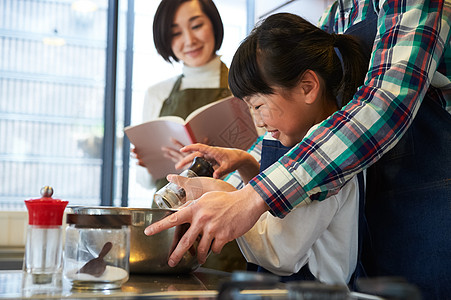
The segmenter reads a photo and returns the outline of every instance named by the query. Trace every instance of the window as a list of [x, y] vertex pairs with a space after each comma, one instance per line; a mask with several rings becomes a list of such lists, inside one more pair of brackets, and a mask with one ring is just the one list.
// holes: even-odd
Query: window
[[102, 162], [103, 112], [105, 80], [107, 1], [90, 2], [92, 8], [73, 5], [72, 1], [1, 0], [0, 5], [1, 16], [0, 35], [0, 170], [0, 205], [4, 208], [23, 208], [23, 199], [38, 198], [40, 188], [45, 185], [52, 185], [56, 192], [55, 197], [68, 199], [77, 204], [99, 204], [100, 194], [100, 177]]
[[[124, 121], [138, 122], [145, 89], [150, 85], [180, 72], [180, 66], [167, 64], [156, 54], [152, 39], [152, 26], [153, 14], [159, 2], [152, 0], [119, 1], [107, 0], [0, 0], [0, 210], [25, 210], [23, 199], [38, 198], [40, 187], [51, 185], [55, 191], [54, 197], [68, 200], [70, 205], [127, 205], [128, 200], [131, 206], [149, 206], [151, 191], [140, 189], [133, 177], [134, 172], [124, 172], [121, 166], [135, 168], [135, 162], [123, 158], [129, 156], [127, 146], [123, 152], [123, 133]], [[223, 19], [225, 28], [225, 37], [220, 53], [228, 65], [238, 44], [246, 36], [246, 1], [236, 0], [217, 0], [216, 3]], [[118, 27], [118, 47], [109, 37]], [[134, 7], [134, 14], [126, 14], [129, 7]], [[114, 10], [119, 10], [118, 18], [114, 18]], [[107, 134], [111, 127], [115, 129], [111, 136]], [[115, 60], [118, 66], [111, 72]], [[124, 187], [129, 191], [124, 195]], [[103, 191], [111, 191], [107, 196]]]

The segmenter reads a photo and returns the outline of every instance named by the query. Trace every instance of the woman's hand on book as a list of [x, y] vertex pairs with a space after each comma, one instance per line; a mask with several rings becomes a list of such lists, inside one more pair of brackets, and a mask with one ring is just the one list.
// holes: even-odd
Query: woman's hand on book
[[137, 159], [137, 165], [144, 167], [146, 167], [142, 160], [140, 159], [139, 152], [136, 148], [133, 148], [130, 150], [133, 155], [134, 158]]
[[179, 161], [183, 160], [186, 155], [185, 153], [180, 152], [180, 149], [184, 147], [185, 145], [176, 139], [172, 138], [171, 139], [171, 140], [174, 145], [174, 147], [162, 147], [162, 149], [164, 156], [165, 157], [172, 160], [176, 165]]
[[148, 173], [151, 174], [150, 170], [149, 170], [148, 166], [145, 165], [143, 161], [140, 157], [139, 152], [140, 151], [135, 148], [133, 148], [130, 150], [133, 155], [136, 160], [137, 158], [137, 165], [138, 165], [147, 169]]
[[[180, 169], [187, 168], [194, 158], [187, 160], [184, 158], [188, 156], [188, 154], [180, 151], [185, 145], [178, 140], [174, 138], [171, 138], [171, 140], [174, 145], [174, 147], [162, 147], [162, 151], [163, 151], [165, 157], [172, 160], [175, 164], [176, 169]], [[208, 139], [204, 139], [204, 143], [208, 143]]]

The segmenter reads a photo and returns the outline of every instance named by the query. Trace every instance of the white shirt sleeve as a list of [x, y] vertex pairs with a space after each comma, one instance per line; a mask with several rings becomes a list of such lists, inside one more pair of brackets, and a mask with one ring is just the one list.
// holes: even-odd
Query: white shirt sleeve
[[280, 276], [287, 276], [297, 272], [307, 263], [313, 275], [323, 282], [332, 283], [347, 283], [355, 268], [357, 258], [358, 222], [358, 183], [355, 176], [351, 181], [347, 183], [339, 193], [325, 201], [314, 201], [308, 205], [301, 205], [297, 207], [283, 219], [275, 217], [268, 212], [262, 215], [255, 225], [245, 234], [237, 239], [238, 244], [247, 261], [254, 263]]

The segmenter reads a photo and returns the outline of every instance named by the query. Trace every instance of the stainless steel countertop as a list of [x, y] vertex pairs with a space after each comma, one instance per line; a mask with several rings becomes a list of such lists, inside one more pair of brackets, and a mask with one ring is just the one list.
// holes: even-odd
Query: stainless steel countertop
[[[122, 285], [121, 289], [101, 291], [83, 291], [73, 290], [68, 282], [63, 279], [63, 288], [62, 292], [56, 294], [32, 295], [26, 295], [22, 293], [22, 270], [0, 270], [0, 299], [102, 299], [106, 298], [113, 299], [131, 300], [150, 299], [180, 299], [189, 300], [200, 299], [204, 300], [213, 299], [268, 299], [272, 300], [289, 298], [288, 292], [284, 283], [278, 283], [275, 285], [256, 288], [247, 288], [244, 290], [234, 290], [221, 294], [226, 296], [222, 298], [218, 298], [222, 283], [226, 282], [230, 282], [232, 273], [225, 272], [204, 268], [200, 268], [193, 273], [180, 275], [145, 275], [131, 274], [129, 280]], [[384, 298], [360, 293], [350, 292], [347, 299], [360, 300], [384, 300]]]
[[[63, 292], [52, 295], [22, 295], [22, 271], [18, 270], [4, 270], [0, 271], [0, 299], [94, 299], [107, 298], [124, 299], [216, 299], [221, 283], [230, 279], [230, 273], [204, 268], [200, 268], [193, 273], [180, 275], [145, 275], [131, 274], [129, 280], [123, 284], [121, 289], [102, 291], [93, 291], [91, 292], [72, 290], [69, 282], [63, 280]], [[283, 289], [257, 291], [259, 295], [264, 295], [264, 299], [284, 299], [287, 295], [287, 291]]]
[[123, 284], [121, 289], [101, 291], [93, 291], [91, 292], [72, 290], [70, 283], [63, 279], [63, 289], [60, 294], [50, 295], [40, 295], [26, 296], [22, 294], [22, 270], [4, 270], [0, 271], [0, 298], [5, 299], [19, 299], [28, 298], [49, 299], [72, 298], [111, 298], [131, 299], [135, 296], [146, 295], [174, 295], [179, 294], [179, 291], [199, 292], [203, 292], [207, 295], [211, 294], [215, 297], [217, 288], [221, 280], [226, 280], [230, 275], [229, 273], [202, 268], [200, 268], [191, 274], [173, 275], [139, 275], [131, 274], [129, 280]]

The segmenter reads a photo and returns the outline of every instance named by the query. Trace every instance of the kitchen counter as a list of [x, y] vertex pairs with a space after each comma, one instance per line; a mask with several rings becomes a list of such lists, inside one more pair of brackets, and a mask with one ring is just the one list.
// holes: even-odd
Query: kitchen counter
[[[246, 281], [242, 282], [236, 281], [232, 282], [232, 273], [225, 272], [205, 268], [201, 268], [189, 274], [177, 275], [145, 275], [131, 274], [129, 280], [119, 289], [100, 291], [80, 291], [71, 289], [70, 283], [63, 279], [63, 290], [57, 294], [27, 295], [22, 294], [22, 270], [0, 270], [0, 299], [116, 299], [129, 300], [152, 299], [173, 299], [196, 300], [220, 299], [261, 300], [277, 300], [290, 298], [288, 288], [284, 283], [269, 281]], [[346, 299], [351, 300], [385, 300], [385, 298], [361, 293], [349, 292]], [[241, 288], [229, 288], [234, 284], [238, 284]], [[228, 289], [220, 289], [225, 286]]]
[[[0, 299], [88, 299], [112, 298], [117, 299], [138, 299], [142, 298], [151, 299], [216, 299], [218, 295], [218, 290], [223, 282], [230, 280], [230, 273], [204, 268], [200, 268], [191, 274], [175, 275], [145, 275], [131, 274], [129, 280], [123, 284], [121, 289], [102, 291], [80, 291], [72, 290], [69, 282], [63, 280], [63, 288], [62, 292], [54, 295], [22, 295], [22, 271], [18, 270], [6, 270], [0, 271]], [[285, 299], [288, 292], [284, 289], [272, 289], [270, 290], [258, 291], [259, 295], [265, 295], [263, 299]]]

